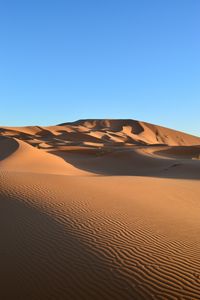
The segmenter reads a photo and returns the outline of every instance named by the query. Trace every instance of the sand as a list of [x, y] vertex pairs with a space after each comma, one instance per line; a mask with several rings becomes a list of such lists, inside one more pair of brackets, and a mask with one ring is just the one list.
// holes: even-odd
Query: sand
[[57, 299], [62, 300], [89, 299], [200, 299], [200, 138], [170, 129], [134, 120], [80, 120], [76, 122], [47, 127], [0, 127], [0, 226], [1, 230], [0, 241], [0, 299]]

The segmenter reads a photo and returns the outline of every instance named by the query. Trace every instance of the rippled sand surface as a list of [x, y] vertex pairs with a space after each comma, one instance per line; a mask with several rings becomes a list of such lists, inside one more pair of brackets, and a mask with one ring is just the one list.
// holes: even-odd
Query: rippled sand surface
[[200, 299], [200, 159], [200, 138], [147, 123], [129, 120], [84, 120], [50, 127], [26, 127], [16, 128], [4, 127], [0, 129], [0, 226], [1, 230], [0, 241], [0, 299], [71, 299], [179, 299]]

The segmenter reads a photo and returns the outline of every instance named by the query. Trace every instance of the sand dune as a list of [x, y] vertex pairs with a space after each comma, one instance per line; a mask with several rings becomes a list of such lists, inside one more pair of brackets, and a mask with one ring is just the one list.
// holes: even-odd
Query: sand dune
[[46, 127], [37, 126], [29, 127], [0, 127], [0, 197], [1, 253], [0, 260], [1, 272], [0, 295], [2, 299], [58, 299], [63, 300], [86, 299], [200, 299], [200, 243], [199, 239], [200, 229], [200, 138], [170, 129], [134, 120], [80, 120], [75, 122]]
[[9, 138], [3, 137], [0, 141], [2, 146], [0, 150], [0, 160], [1, 158], [0, 164], [1, 170], [17, 172], [17, 171], [24, 172], [53, 174], [74, 175], [80, 175], [81, 173], [85, 174], [86, 173], [76, 168], [68, 163], [64, 164], [61, 158], [49, 154], [39, 150], [22, 141], [15, 138]]

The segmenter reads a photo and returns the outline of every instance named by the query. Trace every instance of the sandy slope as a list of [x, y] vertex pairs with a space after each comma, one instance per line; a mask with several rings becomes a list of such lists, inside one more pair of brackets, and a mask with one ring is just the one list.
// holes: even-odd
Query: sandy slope
[[0, 222], [1, 233], [0, 240], [1, 247], [0, 264], [1, 268], [0, 295], [2, 299], [166, 299], [200, 299], [200, 181], [200, 138], [147, 123], [130, 120], [83, 120], [49, 127], [27, 127], [17, 128], [1, 127], [0, 132]]

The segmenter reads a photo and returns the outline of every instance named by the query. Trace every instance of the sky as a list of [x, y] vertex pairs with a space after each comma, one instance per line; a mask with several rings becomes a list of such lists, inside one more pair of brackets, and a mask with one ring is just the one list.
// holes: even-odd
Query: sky
[[79, 119], [92, 118], [126, 118], [140, 120], [200, 135], [200, 17], [200, 0], [103, 0], [99, 1], [89, 0], [29, 0], [1, 0], [0, 5], [0, 126], [47, 125], [51, 125]]

